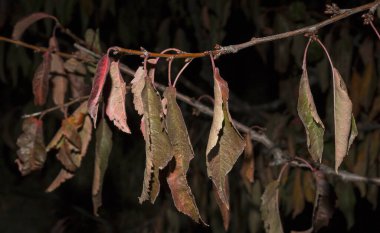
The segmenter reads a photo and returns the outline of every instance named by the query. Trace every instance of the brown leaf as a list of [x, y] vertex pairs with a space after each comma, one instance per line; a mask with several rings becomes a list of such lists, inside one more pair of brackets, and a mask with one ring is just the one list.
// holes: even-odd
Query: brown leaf
[[[68, 82], [66, 78], [66, 73], [64, 67], [64, 63], [61, 57], [56, 54], [52, 53], [54, 54], [51, 54], [51, 62], [50, 73], [52, 76], [52, 83], [53, 81], [52, 92], [53, 100], [56, 105], [63, 105], [65, 102], [65, 97], [67, 90]], [[51, 37], [49, 41], [49, 48], [55, 51], [59, 51], [58, 45], [57, 41], [55, 37]], [[64, 112], [65, 110], [64, 108], [60, 109]]]
[[22, 175], [26, 175], [35, 170], [38, 170], [42, 168], [45, 162], [46, 158], [46, 153], [43, 135], [43, 123], [41, 120], [34, 118], [28, 118], [24, 120], [22, 127], [23, 133], [18, 137], [17, 142], [19, 149], [17, 152], [18, 158], [15, 162], [18, 164], [18, 168]]
[[34, 101], [35, 104], [41, 106], [45, 104], [48, 93], [49, 87], [49, 74], [51, 63], [51, 55], [50, 51], [46, 51], [43, 55], [43, 59], [42, 63], [38, 66], [35, 72], [32, 83], [33, 87]]
[[309, 152], [315, 162], [321, 162], [324, 144], [323, 143], [323, 137], [325, 129], [323, 124], [318, 114], [310, 88], [308, 76], [305, 61], [304, 62], [303, 69], [303, 73], [300, 82], [299, 91], [299, 95], [297, 108], [298, 114], [305, 128], [307, 136], [307, 144]]
[[186, 175], [189, 168], [189, 164], [194, 155], [193, 149], [189, 137], [185, 122], [180, 109], [176, 101], [176, 89], [173, 87], [167, 87], [164, 93], [164, 96], [167, 101], [167, 106], [166, 123], [169, 137], [172, 148], [172, 153], [175, 159], [175, 169], [171, 171], [167, 178], [167, 181], [172, 194], [173, 200], [176, 207], [179, 211], [189, 216], [198, 223], [202, 220], [193, 195], [186, 179]]
[[89, 92], [89, 85], [86, 84], [84, 79], [87, 73], [86, 67], [80, 62], [76, 59], [75, 58], [71, 58], [65, 62], [64, 65], [65, 68], [68, 72], [68, 78], [70, 82], [70, 87], [71, 93], [73, 98], [76, 98], [87, 95]]
[[127, 92], [125, 83], [121, 75], [119, 68], [119, 62], [112, 61], [110, 67], [110, 74], [112, 82], [112, 86], [109, 97], [107, 103], [106, 109], [106, 113], [113, 122], [115, 126], [116, 126], [121, 130], [126, 133], [131, 133], [130, 129], [127, 124], [127, 118], [125, 104], [125, 97]]
[[142, 115], [144, 112], [143, 105], [143, 101], [141, 95], [142, 92], [145, 85], [145, 78], [147, 75], [146, 70], [145, 72], [144, 67], [140, 66], [136, 71], [134, 77], [134, 78], [131, 82], [132, 85], [131, 90], [133, 94], [133, 100], [134, 106], [139, 115]]
[[95, 163], [93, 183], [92, 188], [92, 192], [93, 210], [95, 215], [98, 215], [98, 209], [102, 204], [102, 189], [103, 181], [106, 170], [108, 166], [108, 162], [112, 147], [112, 132], [107, 123], [105, 119], [102, 119], [96, 132], [96, 140]]
[[12, 39], [16, 40], [20, 40], [21, 37], [25, 30], [32, 24], [41, 19], [48, 18], [55, 20], [55, 21], [58, 25], [58, 21], [57, 18], [53, 16], [43, 12], [35, 12], [37, 13], [33, 13], [25, 17], [18, 21], [14, 27], [12, 35]]
[[254, 153], [252, 140], [250, 135], [249, 133], [244, 135], [246, 145], [244, 151], [244, 158], [242, 166], [240, 172], [240, 174], [243, 180], [247, 187], [250, 186], [249, 184], [254, 182], [254, 172], [255, 168], [254, 163]]
[[95, 75], [93, 80], [93, 84], [92, 88], [88, 102], [88, 111], [90, 115], [94, 122], [94, 127], [96, 127], [96, 123], [99, 104], [101, 95], [109, 69], [110, 65], [110, 60], [107, 54], [106, 53], [99, 61], [96, 68]]
[[[230, 220], [230, 212], [226, 205], [224, 204], [220, 198], [220, 197], [217, 192], [217, 189], [214, 184], [213, 187], [213, 192], [218, 206], [222, 216], [223, 221], [223, 225], [226, 232], [228, 231]], [[229, 195], [229, 188], [228, 177], [226, 177], [225, 182], [226, 182], [225, 187], [226, 187], [227, 195]], [[229, 199], [229, 196], [227, 196], [227, 199]]]
[[145, 77], [145, 85], [142, 91], [141, 96], [143, 104], [144, 113], [142, 127], [140, 127], [146, 131], [143, 133], [146, 144], [146, 166], [144, 174], [144, 180], [143, 189], [139, 201], [140, 203], [149, 199], [153, 204], [160, 190], [159, 175], [159, 170], [164, 168], [172, 158], [171, 147], [169, 139], [163, 124], [161, 99], [159, 93], [155, 90], [149, 77]]
[[279, 187], [279, 182], [278, 180], [274, 180], [266, 186], [265, 190], [261, 198], [262, 200], [261, 207], [260, 207], [262, 218], [264, 222], [264, 226], [267, 233], [281, 233], [283, 232], [280, 215], [278, 203]]
[[76, 171], [77, 167], [74, 163], [72, 158], [74, 153], [74, 148], [71, 144], [70, 145], [66, 139], [60, 147], [60, 149], [57, 155], [57, 158], [61, 163], [65, 169], [71, 172], [72, 172]]
[[225, 178], [232, 168], [238, 158], [243, 151], [245, 146], [244, 140], [234, 126], [228, 109], [228, 85], [219, 74], [219, 70], [215, 67], [214, 74], [214, 109], [213, 120], [206, 150], [206, 155], [207, 173], [215, 185], [218, 194], [223, 204], [229, 209], [229, 203], [228, 196], [225, 185]]
[[81, 162], [84, 156], [86, 155], [89, 143], [90, 143], [92, 135], [92, 125], [90, 117], [87, 115], [84, 120], [83, 126], [82, 127], [79, 132], [79, 135], [81, 139], [81, 147], [80, 152], [76, 152], [74, 158], [73, 156], [73, 161], [75, 165], [79, 168], [81, 166]]
[[75, 175], [69, 172], [62, 168], [57, 176], [49, 186], [46, 190], [46, 192], [51, 192], [55, 190], [57, 188], [63, 183], [67, 180], [71, 179], [71, 178]]
[[337, 69], [334, 68], [333, 72], [334, 84], [334, 114], [335, 136], [335, 170], [337, 171], [344, 158], [348, 152], [350, 146], [357, 134], [356, 126], [352, 111], [352, 104], [350, 99], [348, 95], [346, 86]]

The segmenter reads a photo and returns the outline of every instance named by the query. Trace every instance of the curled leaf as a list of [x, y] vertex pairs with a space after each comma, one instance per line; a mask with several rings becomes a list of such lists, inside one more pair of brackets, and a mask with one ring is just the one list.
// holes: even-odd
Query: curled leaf
[[101, 95], [110, 66], [110, 60], [107, 54], [106, 53], [99, 61], [96, 68], [95, 75], [93, 80], [93, 84], [92, 88], [88, 102], [88, 111], [90, 115], [94, 122], [94, 127], [96, 127], [96, 123], [99, 104]]
[[71, 179], [71, 178], [75, 175], [69, 172], [62, 168], [57, 176], [49, 186], [46, 190], [46, 192], [51, 192], [55, 190], [57, 188], [63, 183], [67, 180]]
[[15, 162], [18, 164], [18, 168], [22, 175], [26, 175], [35, 170], [41, 169], [45, 162], [46, 158], [46, 154], [44, 141], [43, 134], [43, 123], [41, 120], [34, 118], [28, 118], [24, 120], [22, 127], [23, 132], [17, 140], [17, 144], [19, 148], [17, 152], [18, 158]]
[[161, 100], [159, 93], [154, 88], [150, 78], [146, 76], [145, 79], [145, 85], [142, 91], [141, 96], [143, 104], [144, 114], [141, 127], [144, 131], [143, 133], [146, 144], [146, 166], [144, 174], [144, 180], [143, 189], [139, 201], [140, 203], [149, 199], [153, 204], [160, 190], [159, 175], [159, 170], [164, 168], [172, 158], [171, 147], [170, 142], [163, 123], [163, 118]]
[[229, 208], [229, 203], [227, 190], [225, 186], [226, 182], [225, 181], [227, 175], [230, 171], [238, 158], [243, 151], [245, 146], [244, 140], [234, 126], [228, 109], [228, 85], [219, 74], [219, 70], [215, 67], [214, 74], [214, 97], [215, 101], [214, 106], [213, 120], [206, 150], [206, 156], [207, 172], [214, 184], [217, 190], [216, 190], [222, 202], [228, 210]]
[[18, 21], [14, 27], [12, 35], [12, 39], [16, 40], [20, 40], [21, 37], [24, 32], [29, 26], [37, 21], [45, 18], [49, 18], [55, 20], [58, 25], [58, 21], [57, 18], [53, 16], [43, 12], [36, 12], [25, 17]]
[[85, 83], [84, 78], [87, 72], [86, 67], [80, 62], [76, 59], [75, 58], [71, 58], [64, 63], [64, 67], [68, 72], [68, 78], [70, 82], [70, 87], [71, 93], [73, 98], [75, 98], [87, 95], [90, 92], [89, 87], [90, 86]]
[[102, 204], [102, 189], [103, 181], [106, 170], [108, 166], [108, 162], [112, 147], [112, 132], [104, 118], [102, 119], [96, 132], [96, 140], [95, 163], [93, 183], [92, 188], [92, 192], [93, 210], [95, 215], [98, 215], [98, 209]]
[[333, 72], [334, 84], [334, 115], [335, 137], [335, 170], [337, 171], [344, 158], [347, 154], [350, 146], [357, 134], [355, 119], [353, 117], [352, 108], [352, 104], [350, 99], [348, 95], [346, 86], [337, 69], [334, 68]]
[[186, 175], [189, 168], [189, 164], [194, 155], [193, 149], [189, 137], [185, 122], [180, 109], [176, 101], [176, 89], [173, 87], [167, 87], [164, 93], [164, 96], [167, 101], [167, 108], [166, 123], [169, 137], [172, 148], [172, 153], [175, 159], [175, 169], [168, 174], [167, 180], [176, 208], [181, 212], [191, 217], [196, 222], [202, 221], [193, 195], [186, 179]]
[[45, 104], [48, 93], [49, 87], [49, 73], [51, 65], [51, 55], [50, 51], [46, 51], [43, 55], [43, 60], [39, 66], [37, 68], [34, 75], [32, 83], [33, 89], [34, 99], [34, 103], [41, 106]]
[[303, 69], [303, 73], [300, 81], [299, 90], [299, 95], [297, 108], [298, 114], [305, 128], [307, 136], [307, 141], [308, 149], [314, 161], [321, 162], [323, 150], [323, 137], [325, 129], [323, 124], [317, 112], [312, 94], [311, 93], [308, 76], [305, 64], [304, 63]]
[[131, 88], [133, 95], [133, 100], [134, 106], [139, 115], [142, 115], [144, 112], [143, 105], [143, 101], [141, 95], [142, 92], [145, 85], [145, 78], [147, 75], [146, 70], [145, 72], [144, 67], [140, 66], [136, 71], [134, 77], [134, 78], [131, 82], [132, 86]]
[[267, 233], [281, 233], [283, 232], [280, 215], [279, 210], [278, 202], [279, 186], [279, 182], [280, 181], [276, 180], [270, 183], [266, 186], [265, 190], [261, 198], [262, 200], [261, 206], [260, 208], [265, 229]]
[[131, 132], [127, 124], [127, 118], [125, 105], [126, 85], [121, 75], [119, 68], [119, 62], [112, 61], [110, 67], [110, 76], [112, 81], [112, 85], [106, 108], [106, 113], [108, 116], [119, 129], [126, 133], [131, 133]]

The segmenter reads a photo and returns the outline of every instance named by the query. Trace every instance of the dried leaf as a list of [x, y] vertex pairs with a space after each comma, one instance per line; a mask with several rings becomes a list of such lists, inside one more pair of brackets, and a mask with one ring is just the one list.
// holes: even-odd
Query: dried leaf
[[96, 123], [99, 104], [101, 95], [109, 69], [110, 64], [110, 60], [107, 54], [106, 53], [99, 61], [96, 68], [95, 75], [93, 80], [93, 84], [92, 88], [88, 102], [88, 111], [90, 115], [94, 122], [94, 127], [96, 127]]
[[112, 132], [104, 118], [100, 122], [99, 127], [96, 132], [96, 143], [94, 176], [93, 180], [92, 191], [93, 210], [95, 215], [98, 215], [98, 209], [102, 204], [102, 189], [103, 181], [106, 170], [108, 166], [108, 162], [112, 147]]
[[48, 93], [49, 87], [49, 74], [51, 63], [51, 55], [50, 51], [46, 51], [43, 55], [43, 59], [42, 63], [38, 66], [35, 72], [32, 83], [33, 87], [34, 101], [35, 104], [41, 106], [45, 104]]
[[112, 61], [110, 67], [110, 74], [112, 82], [112, 86], [109, 97], [107, 103], [106, 109], [106, 113], [113, 122], [115, 126], [116, 126], [121, 130], [126, 133], [131, 133], [130, 129], [127, 124], [127, 118], [125, 104], [126, 89], [126, 85], [121, 75], [119, 68], [119, 62]]
[[80, 152], [76, 152], [74, 158], [73, 156], [73, 161], [75, 165], [79, 168], [81, 166], [81, 162], [84, 156], [86, 155], [89, 143], [90, 143], [92, 135], [92, 125], [91, 120], [89, 116], [86, 116], [82, 127], [79, 132], [79, 135], [81, 139], [81, 147]]
[[145, 78], [147, 75], [147, 74], [143, 67], [141, 65], [136, 71], [134, 77], [134, 78], [131, 82], [132, 85], [131, 90], [133, 94], [133, 100], [134, 106], [139, 115], [141, 115], [144, 113], [143, 102], [141, 95], [142, 92], [145, 85]]
[[74, 148], [66, 139], [60, 147], [60, 149], [57, 155], [57, 158], [61, 163], [64, 168], [69, 171], [72, 172], [76, 171], [77, 167], [74, 163], [72, 157], [73, 157], [74, 149]]
[[144, 180], [143, 189], [139, 199], [140, 203], [149, 199], [153, 204], [158, 194], [160, 189], [159, 176], [159, 170], [164, 168], [172, 158], [171, 147], [169, 139], [163, 124], [161, 99], [159, 94], [154, 88], [149, 77], [145, 77], [145, 86], [142, 91], [141, 96], [143, 104], [144, 114], [141, 130], [142, 129], [146, 130], [143, 133], [146, 144], [146, 166], [144, 174]]
[[70, 82], [70, 87], [71, 93], [73, 98], [75, 98], [87, 95], [89, 92], [89, 87], [90, 86], [85, 83], [84, 78], [87, 72], [86, 67], [80, 62], [76, 59], [74, 58], [70, 58], [72, 59], [67, 60], [64, 64], [65, 69], [69, 72], [68, 74], [68, 78]]
[[[214, 184], [213, 187], [213, 191], [215, 198], [216, 201], [222, 216], [223, 221], [223, 225], [226, 232], [228, 231], [230, 220], [230, 212], [226, 205], [224, 204], [220, 198], [220, 197], [217, 192], [217, 189]], [[229, 195], [229, 188], [228, 177], [226, 177], [225, 182], [226, 182], [225, 187], [226, 187], [227, 195]], [[229, 199], [229, 196], [227, 196], [227, 199]]]
[[261, 206], [260, 208], [265, 229], [267, 233], [279, 233], [283, 232], [280, 215], [279, 210], [278, 202], [279, 186], [279, 182], [280, 181], [276, 180], [270, 183], [266, 186], [265, 190], [261, 198], [262, 200]]
[[244, 158], [242, 166], [240, 172], [240, 174], [243, 180], [247, 187], [249, 187], [251, 182], [252, 184], [254, 181], [254, 169], [255, 171], [254, 162], [254, 153], [252, 140], [250, 135], [249, 133], [244, 135], [246, 145], [244, 151]]
[[75, 175], [69, 172], [62, 168], [57, 176], [49, 186], [46, 190], [46, 192], [51, 192], [58, 188], [59, 186], [67, 180], [71, 179], [71, 178]]
[[164, 93], [164, 96], [167, 101], [167, 108], [166, 123], [169, 137], [172, 148], [172, 153], [175, 159], [175, 169], [171, 172], [167, 178], [167, 181], [172, 194], [173, 200], [176, 207], [179, 211], [189, 216], [198, 223], [202, 220], [193, 195], [186, 179], [186, 175], [189, 168], [189, 164], [194, 155], [193, 149], [189, 137], [185, 122], [180, 109], [176, 101], [176, 89], [173, 87], [167, 87]]
[[307, 136], [307, 141], [308, 149], [314, 161], [321, 163], [324, 144], [323, 143], [323, 137], [325, 129], [323, 124], [317, 112], [313, 97], [310, 88], [308, 76], [306, 66], [304, 62], [303, 69], [303, 73], [300, 82], [299, 91], [299, 95], [297, 108], [298, 114], [305, 128]]
[[223, 204], [229, 209], [229, 203], [228, 196], [225, 185], [225, 178], [232, 168], [238, 158], [243, 151], [245, 146], [244, 140], [234, 126], [228, 109], [228, 85], [219, 74], [219, 70], [215, 67], [214, 76], [214, 109], [213, 120], [206, 150], [206, 155], [207, 173], [217, 188], [217, 192]]
[[334, 84], [334, 114], [335, 136], [335, 170], [337, 171], [344, 158], [348, 152], [350, 146], [357, 134], [356, 124], [352, 112], [352, 104], [350, 99], [348, 95], [346, 86], [337, 69], [334, 68], [333, 72]]
[[56, 21], [57, 24], [58, 22], [57, 18], [53, 16], [43, 12], [36, 12], [25, 17], [18, 21], [14, 27], [12, 34], [12, 39], [16, 40], [20, 40], [21, 37], [25, 30], [32, 24], [41, 19], [48, 18], [52, 19]]
[[26, 175], [35, 170], [38, 170], [42, 168], [45, 162], [46, 158], [46, 154], [44, 141], [43, 134], [43, 123], [41, 120], [34, 118], [28, 118], [24, 120], [22, 127], [23, 133], [18, 137], [17, 142], [19, 149], [17, 152], [18, 158], [15, 162], [18, 164], [18, 168], [22, 175]]

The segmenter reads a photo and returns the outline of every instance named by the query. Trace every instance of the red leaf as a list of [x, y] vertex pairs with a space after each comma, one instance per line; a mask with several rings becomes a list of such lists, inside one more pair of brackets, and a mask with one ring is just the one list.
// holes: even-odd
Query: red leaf
[[41, 19], [48, 18], [55, 20], [58, 25], [58, 19], [55, 17], [46, 13], [40, 12], [36, 12], [38, 13], [34, 13], [27, 16], [18, 21], [14, 27], [12, 35], [12, 38], [15, 40], [19, 40], [21, 37], [24, 31], [32, 24]]
[[44, 141], [43, 136], [43, 122], [35, 118], [28, 118], [24, 120], [22, 128], [23, 132], [17, 140], [17, 145], [21, 148], [17, 151], [18, 159], [15, 161], [18, 165], [18, 167], [22, 175], [26, 175], [35, 170], [41, 169], [46, 159], [46, 153]]
[[106, 108], [106, 114], [108, 115], [109, 119], [113, 121], [114, 125], [118, 127], [121, 130], [126, 133], [131, 133], [130, 129], [127, 124], [127, 118], [125, 106], [126, 85], [121, 75], [119, 68], [119, 62], [112, 62], [110, 66], [110, 74], [112, 82], [112, 86], [108, 100]]
[[34, 75], [32, 83], [33, 87], [34, 101], [35, 104], [40, 106], [45, 105], [49, 87], [49, 73], [51, 65], [51, 55], [50, 51], [48, 51], [43, 54], [43, 60], [41, 64], [38, 67]]
[[110, 60], [108, 56], [109, 55], [104, 55], [99, 61], [96, 69], [95, 76], [93, 80], [93, 85], [88, 102], [88, 111], [94, 122], [94, 127], [96, 127], [96, 122], [99, 104], [99, 101], [105, 81], [107, 75], [109, 70], [110, 64]]

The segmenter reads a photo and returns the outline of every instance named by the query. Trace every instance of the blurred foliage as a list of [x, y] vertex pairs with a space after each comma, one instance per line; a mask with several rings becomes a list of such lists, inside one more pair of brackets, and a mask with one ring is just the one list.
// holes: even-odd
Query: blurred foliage
[[[204, 157], [211, 118], [196, 114], [189, 106], [181, 105], [196, 155], [189, 170], [189, 182], [202, 216], [211, 227], [198, 225], [176, 211], [171, 199], [169, 188], [165, 184], [155, 205], [145, 204], [139, 206], [137, 198], [142, 186], [144, 167], [144, 142], [138, 128], [140, 119], [133, 110], [131, 96], [127, 99], [128, 119], [133, 135], [125, 135], [114, 127], [113, 146], [104, 182], [103, 203], [99, 218], [92, 216], [91, 189], [94, 160], [94, 139], [90, 142], [89, 151], [74, 178], [52, 193], [43, 193], [60, 169], [53, 152], [48, 154], [47, 163], [41, 171], [22, 178], [14, 162], [16, 158], [16, 139], [21, 133], [21, 115], [41, 110], [33, 104], [31, 81], [34, 72], [41, 59], [40, 54], [11, 44], [0, 43], [0, 139], [0, 233], [26, 232], [223, 232], [223, 224], [207, 177]], [[116, 45], [137, 50], [141, 46], [148, 50], [157, 51], [173, 46], [188, 51], [210, 50], [217, 44], [228, 45], [309, 25], [327, 18], [323, 13], [325, 1], [296, 1], [204, 0], [170, 1], [72, 0], [49, 0], [14, 1], [0, 0], [0, 30], [2, 36], [10, 36], [14, 24], [22, 17], [38, 10], [57, 16], [61, 23], [82, 38], [88, 28], [99, 30], [101, 49]], [[223, 76], [230, 85], [231, 97], [231, 115], [242, 123], [263, 127], [274, 142], [291, 155], [296, 155], [309, 159], [304, 131], [295, 109], [304, 47], [307, 39], [301, 36], [264, 44], [244, 50], [236, 54], [221, 57], [217, 62]], [[363, 25], [359, 14], [320, 30], [318, 35], [325, 44], [348, 87], [359, 128], [359, 136], [341, 168], [367, 177], [379, 177], [380, 113], [380, 44], [369, 27]], [[263, 232], [263, 224], [260, 217], [260, 198], [266, 185], [272, 181], [278, 172], [276, 167], [271, 167], [269, 153], [264, 147], [254, 143], [255, 183], [247, 186], [239, 175], [240, 163], [230, 173], [231, 187], [231, 221], [230, 232]], [[380, 232], [379, 219], [380, 215], [378, 187], [370, 184], [344, 182], [333, 177], [328, 177], [337, 194], [337, 209], [329, 226], [321, 232]], [[291, 168], [284, 177], [280, 190], [280, 210], [285, 231], [306, 229], [310, 224], [315, 187], [309, 171]], [[320, 48], [312, 45], [309, 50], [308, 68], [310, 83], [319, 114], [326, 125], [324, 164], [334, 166], [333, 132], [331, 73], [327, 60]], [[179, 83], [178, 90], [195, 98], [212, 92], [211, 68], [208, 59], [193, 61]], [[46, 47], [52, 31], [52, 21], [43, 20], [29, 28], [21, 40]], [[45, 139], [50, 140], [60, 125], [63, 113], [55, 111], [44, 118]], [[61, 51], [75, 52], [72, 39], [57, 31]], [[367, 1], [336, 1], [341, 8], [351, 8]], [[136, 57], [124, 57], [123, 62], [134, 69], [142, 61]], [[91, 74], [85, 80], [90, 83]], [[159, 83], [166, 79], [158, 77]], [[160, 71], [166, 71], [163, 64]], [[175, 72], [179, 67], [173, 66]]]

